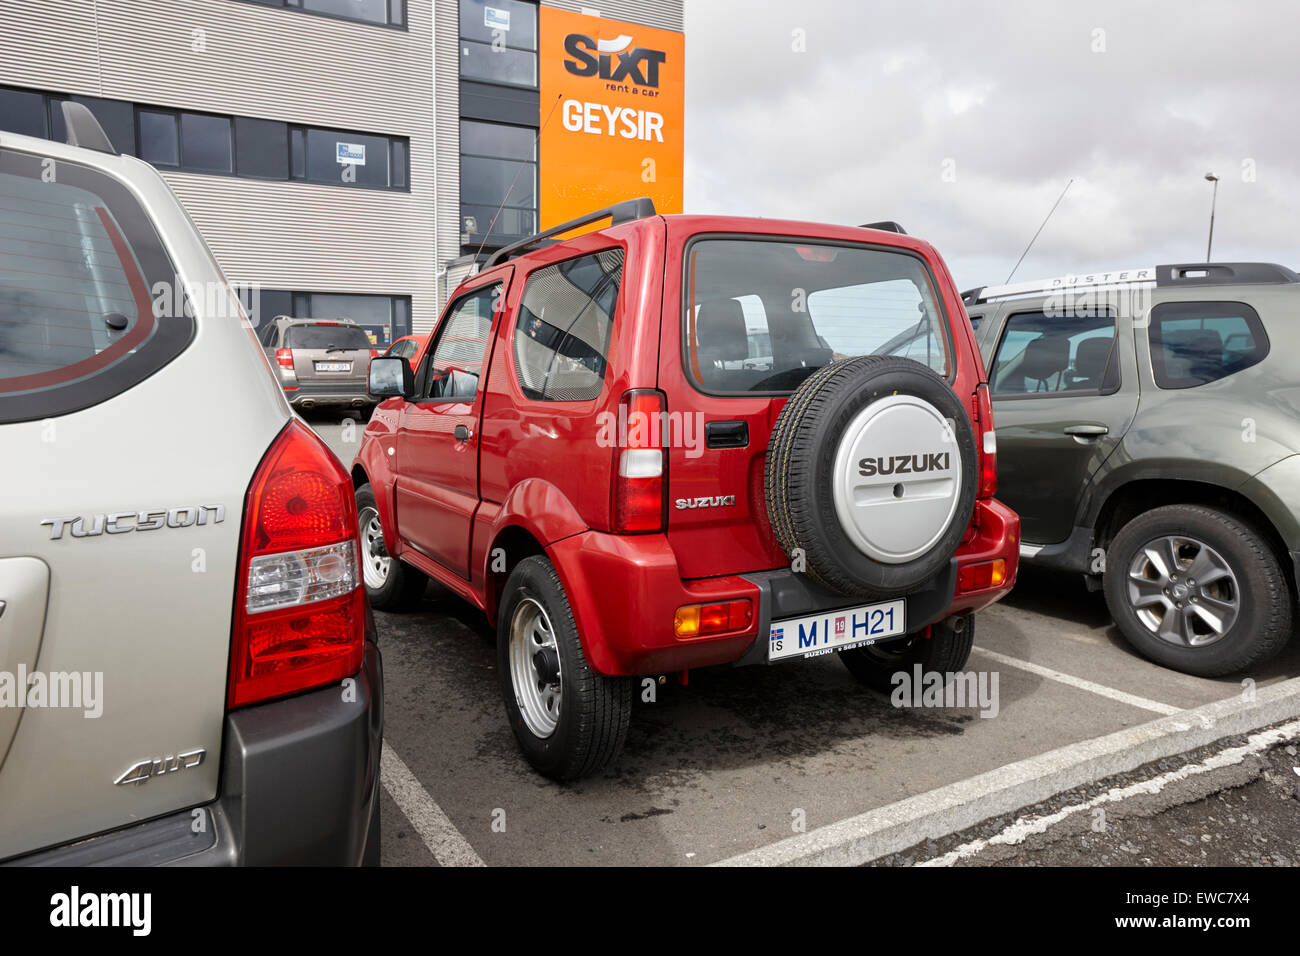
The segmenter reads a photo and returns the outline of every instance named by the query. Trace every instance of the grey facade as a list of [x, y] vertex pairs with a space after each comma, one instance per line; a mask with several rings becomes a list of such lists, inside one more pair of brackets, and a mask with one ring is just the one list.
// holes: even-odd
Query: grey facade
[[[82, 98], [103, 121], [117, 148], [154, 161], [198, 225], [230, 280], [262, 288], [265, 312], [355, 307], [388, 308], [382, 299], [346, 300], [340, 296], [387, 297], [395, 321], [382, 337], [429, 330], [448, 291], [447, 265], [483, 238], [465, 237], [461, 205], [461, 107], [489, 101], [519, 130], [537, 129], [537, 90], [462, 79], [461, 0], [42, 0], [0, 0], [0, 126], [43, 135], [17, 112], [38, 110], [35, 99]], [[681, 31], [682, 0], [578, 4], [563, 0], [552, 5]], [[208, 169], [202, 129], [230, 129], [230, 168]], [[343, 181], [348, 167], [319, 151], [355, 141], [368, 145], [358, 181]], [[149, 151], [170, 148], [168, 137], [180, 138], [178, 164], [159, 163]], [[266, 149], [285, 158], [266, 165], [255, 153]], [[377, 165], [382, 158], [391, 164], [387, 181]], [[45, 136], [59, 133], [49, 119]]]

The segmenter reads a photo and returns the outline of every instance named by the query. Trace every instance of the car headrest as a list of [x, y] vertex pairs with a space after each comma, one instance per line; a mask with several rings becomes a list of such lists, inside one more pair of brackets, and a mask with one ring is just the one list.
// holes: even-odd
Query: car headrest
[[1108, 337], [1104, 338], [1088, 338], [1080, 342], [1075, 355], [1075, 375], [1080, 378], [1100, 381], [1110, 355], [1114, 340]]
[[1069, 342], [1067, 338], [1042, 336], [1029, 342], [1025, 350], [1019, 371], [1027, 380], [1044, 380], [1065, 370], [1069, 363]]
[[732, 298], [709, 301], [701, 304], [696, 321], [696, 342], [701, 353], [706, 353], [707, 361], [733, 361], [747, 359], [749, 352], [745, 320], [740, 302]]
[[1212, 358], [1217, 361], [1223, 348], [1223, 341], [1216, 331], [1205, 329], [1175, 330], [1164, 335], [1163, 340], [1164, 344], [1180, 356], [1192, 359]]

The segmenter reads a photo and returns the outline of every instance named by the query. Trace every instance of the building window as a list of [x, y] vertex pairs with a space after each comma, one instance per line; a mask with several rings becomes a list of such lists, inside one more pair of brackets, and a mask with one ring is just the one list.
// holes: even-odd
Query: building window
[[142, 109], [137, 112], [137, 134], [140, 158], [157, 166], [179, 166], [180, 162], [178, 117], [176, 113]]
[[408, 183], [406, 142], [392, 137], [291, 126], [290, 147], [291, 178], [318, 183], [391, 189], [406, 189]]
[[181, 113], [181, 163], [184, 168], [205, 172], [232, 173], [232, 125], [229, 117], [190, 113]]
[[61, 141], [67, 138], [60, 104], [68, 98], [87, 106], [104, 128], [117, 151], [138, 156], [161, 169], [269, 180], [302, 180], [317, 183], [408, 191], [409, 187], [409, 140], [392, 136], [294, 126], [278, 121], [191, 112], [96, 98], [77, 97], [0, 87], [0, 129]]
[[294, 318], [329, 319], [347, 318], [361, 326], [370, 338], [373, 347], [382, 349], [403, 336], [411, 334], [411, 298], [403, 296], [281, 291], [261, 289], [256, 311], [256, 321], [260, 334], [279, 315], [288, 315]]
[[537, 84], [537, 5], [520, 0], [459, 0], [459, 14], [461, 49], [460, 75], [462, 79], [535, 89]]
[[0, 117], [4, 117], [3, 124], [7, 130], [15, 133], [42, 138], [46, 138], [48, 133], [46, 125], [45, 106], [43, 97], [38, 93], [0, 88]]
[[406, 26], [406, 0], [242, 0], [259, 5], [284, 8], [331, 17], [366, 23], [398, 27]]
[[246, 118], [235, 118], [236, 169], [241, 177], [275, 180], [289, 179], [289, 131], [286, 123]]
[[460, 185], [463, 244], [477, 247], [485, 242], [494, 247], [536, 233], [537, 209], [537, 180], [536, 129], [463, 119], [460, 123]]

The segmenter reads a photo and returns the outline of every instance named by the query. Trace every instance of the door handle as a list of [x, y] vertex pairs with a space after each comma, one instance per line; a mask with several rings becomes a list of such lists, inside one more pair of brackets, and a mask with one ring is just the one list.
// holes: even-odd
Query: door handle
[[471, 436], [471, 432], [467, 426], [462, 424], [456, 426], [453, 433], [456, 440], [460, 442], [467, 442]]
[[1065, 427], [1063, 432], [1079, 440], [1085, 440], [1099, 438], [1107, 434], [1109, 430], [1107, 425], [1093, 424], [1078, 424]]

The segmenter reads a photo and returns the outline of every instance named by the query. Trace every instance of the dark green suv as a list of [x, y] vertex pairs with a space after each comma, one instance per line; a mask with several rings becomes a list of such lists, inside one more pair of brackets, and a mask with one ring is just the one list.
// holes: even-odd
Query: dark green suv
[[1151, 266], [973, 290], [963, 296], [987, 369], [995, 409], [1000, 495], [1022, 517], [1022, 561], [1085, 573], [1091, 587], [1103, 589], [1116, 624], [1139, 653], [1163, 665], [1205, 677], [1247, 670], [1278, 653], [1291, 635], [1300, 543], [1300, 276], [1284, 267], [1263, 262]]

